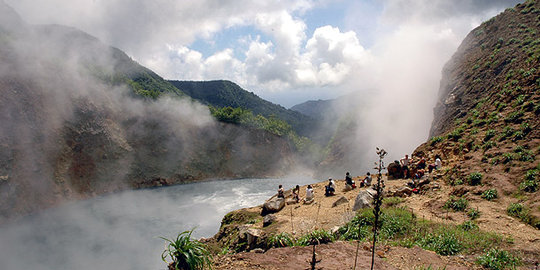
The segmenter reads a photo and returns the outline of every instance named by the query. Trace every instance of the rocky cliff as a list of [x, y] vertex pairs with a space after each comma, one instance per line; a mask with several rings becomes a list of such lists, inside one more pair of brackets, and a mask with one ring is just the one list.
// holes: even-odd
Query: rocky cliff
[[444, 67], [438, 102], [435, 108], [430, 140], [416, 149], [414, 155], [427, 157], [432, 162], [437, 154], [441, 156], [443, 160], [451, 169], [445, 172], [445, 180], [450, 184], [455, 186], [480, 184], [471, 182], [472, 174], [478, 177], [484, 187], [496, 189], [500, 195], [512, 197], [515, 202], [521, 204], [526, 210], [522, 217], [525, 222], [540, 228], [540, 200], [538, 194], [539, 187], [540, 131], [539, 127], [540, 101], [540, 40], [538, 34], [540, 30], [540, 2], [533, 0], [509, 9], [479, 26], [467, 36], [453, 57]]

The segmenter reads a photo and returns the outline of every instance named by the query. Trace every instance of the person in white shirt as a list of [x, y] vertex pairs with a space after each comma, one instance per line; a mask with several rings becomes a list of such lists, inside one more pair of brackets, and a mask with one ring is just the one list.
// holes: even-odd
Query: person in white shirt
[[405, 179], [408, 178], [409, 170], [408, 166], [410, 162], [410, 160], [407, 154], [406, 153], [405, 157], [400, 160], [400, 162], [402, 167], [402, 171]]
[[313, 202], [314, 200], [314, 191], [311, 185], [308, 185], [306, 189], [306, 197], [304, 198], [304, 202], [305, 204], [309, 204]]

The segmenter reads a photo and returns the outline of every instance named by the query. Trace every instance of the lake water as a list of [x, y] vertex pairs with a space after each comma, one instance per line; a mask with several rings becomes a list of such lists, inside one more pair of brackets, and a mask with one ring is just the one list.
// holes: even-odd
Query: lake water
[[193, 237], [209, 237], [214, 235], [219, 228], [222, 217], [231, 210], [259, 205], [276, 193], [278, 184], [283, 184], [286, 189], [315, 182], [312, 178], [304, 177], [290, 177], [279, 179], [252, 179], [209, 181], [152, 189], [129, 191], [103, 196], [88, 200], [65, 204], [57, 208], [46, 210], [39, 214], [23, 218], [0, 227], [0, 269], [11, 270], [26, 269], [75, 269], [79, 270], [94, 269], [168, 269], [160, 257], [166, 242], [158, 237], [174, 238], [180, 232], [195, 228]]

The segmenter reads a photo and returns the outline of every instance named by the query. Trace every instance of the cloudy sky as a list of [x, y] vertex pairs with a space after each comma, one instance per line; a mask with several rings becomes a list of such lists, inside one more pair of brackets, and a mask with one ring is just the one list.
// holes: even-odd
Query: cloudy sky
[[448, 60], [467, 33], [485, 20], [518, 2], [513, 0], [277, 0], [95, 0], [3, 0], [18, 11], [27, 22], [35, 24], [55, 23], [77, 27], [124, 51], [140, 63], [150, 68], [167, 79], [196, 80], [229, 79], [264, 98], [288, 107], [312, 99], [329, 99], [355, 91], [369, 91], [396, 88], [385, 95], [393, 95], [394, 91], [421, 91], [424, 95], [435, 96], [442, 66]]

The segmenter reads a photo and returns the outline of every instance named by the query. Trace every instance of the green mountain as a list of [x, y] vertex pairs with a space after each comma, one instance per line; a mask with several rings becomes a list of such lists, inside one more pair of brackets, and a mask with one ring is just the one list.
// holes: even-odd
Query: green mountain
[[252, 92], [247, 91], [236, 84], [232, 82], [224, 80], [217, 80], [215, 81], [168, 81], [173, 85], [194, 99], [200, 101], [201, 103], [220, 108], [227, 107], [248, 109], [256, 115], [260, 114], [265, 117], [269, 117], [274, 116], [289, 123], [293, 129], [300, 135], [309, 137], [313, 137], [312, 131], [317, 127], [317, 121], [313, 118], [302, 114], [296, 111], [291, 110], [265, 100], [259, 97]]
[[[540, 203], [539, 199], [540, 185], [540, 37], [540, 2], [536, 0], [529, 0], [494, 17], [470, 32], [443, 70], [438, 101], [434, 111], [434, 118], [431, 129], [431, 139], [417, 148], [414, 155], [426, 157], [431, 163], [438, 154], [449, 169], [440, 173], [445, 183], [455, 186], [450, 192], [461, 188], [467, 191], [477, 184], [494, 189], [499, 195], [503, 213], [513, 203], [519, 204], [520, 209], [519, 213], [510, 214], [540, 230]], [[469, 198], [479, 197], [468, 193]], [[473, 176], [476, 176], [476, 183], [472, 183]]]
[[94, 37], [74, 28], [57, 25], [28, 25], [12, 9], [0, 0], [0, 223], [10, 217], [27, 214], [72, 199], [79, 199], [126, 189], [166, 185], [206, 179], [245, 178], [278, 176], [290, 171], [297, 161], [295, 152], [287, 139], [261, 130], [215, 121], [207, 106], [195, 102], [157, 74], [135, 62], [122, 51], [104, 44]]

